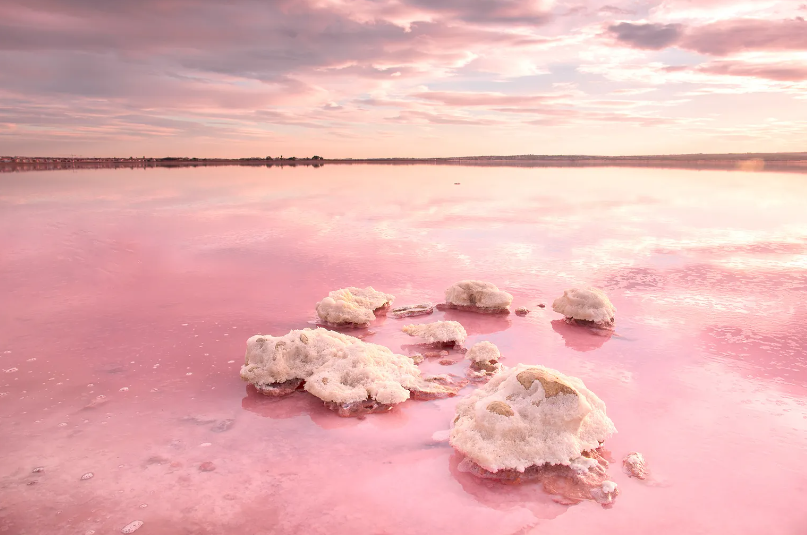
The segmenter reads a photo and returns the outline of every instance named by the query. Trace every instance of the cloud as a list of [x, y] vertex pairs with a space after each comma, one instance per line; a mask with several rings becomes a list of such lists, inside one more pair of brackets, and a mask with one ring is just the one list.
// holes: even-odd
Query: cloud
[[807, 23], [803, 20], [778, 20], [739, 19], [718, 22], [689, 29], [681, 41], [680, 46], [703, 54], [722, 56], [749, 50], [762, 51], [807, 50]]
[[807, 81], [807, 65], [803, 64], [771, 63], [765, 64], [736, 61], [716, 61], [701, 65], [696, 68], [696, 72], [733, 76], [741, 76], [762, 78], [772, 80], [787, 82]]
[[509, 95], [498, 93], [463, 92], [430, 91], [416, 93], [412, 95], [413, 97], [450, 106], [468, 107], [487, 106], [528, 106], [553, 101], [564, 98], [564, 95]]
[[608, 26], [608, 30], [615, 38], [619, 42], [635, 48], [651, 50], [659, 50], [675, 44], [681, 37], [683, 27], [679, 24], [639, 23], [622, 22]]
[[699, 26], [687, 27], [681, 24], [641, 23], [622, 22], [608, 26], [608, 31], [619, 43], [635, 48], [649, 50], [658, 50], [673, 46], [707, 55], [722, 56], [748, 51], [768, 51], [807, 50], [807, 21], [796, 19], [786, 20], [736, 19], [722, 21]]

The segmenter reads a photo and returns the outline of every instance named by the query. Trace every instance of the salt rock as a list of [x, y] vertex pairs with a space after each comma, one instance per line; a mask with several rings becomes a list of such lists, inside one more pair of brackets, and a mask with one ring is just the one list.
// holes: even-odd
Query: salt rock
[[513, 299], [512, 295], [499, 289], [494, 284], [475, 280], [465, 280], [457, 283], [445, 290], [445, 307], [487, 313], [509, 313], [509, 307]]
[[432, 314], [434, 310], [434, 305], [431, 303], [423, 303], [425, 304], [411, 305], [393, 308], [390, 312], [389, 315], [395, 318], [401, 318]]
[[624, 470], [629, 476], [644, 480], [649, 476], [649, 471], [647, 468], [645, 460], [642, 454], [638, 452], [632, 452], [623, 459], [623, 466]]
[[520, 307], [516, 309], [515, 314], [519, 316], [526, 316], [530, 311], [528, 308], [524, 307]]
[[486, 378], [500, 371], [503, 368], [499, 362], [501, 355], [499, 349], [492, 343], [487, 341], [483, 341], [476, 344], [470, 348], [466, 355], [467, 359], [472, 360], [468, 372], [468, 376], [475, 379], [481, 379]]
[[[384, 410], [409, 398], [412, 392], [424, 392], [437, 397], [454, 396], [458, 389], [443, 386], [421, 376], [420, 371], [410, 357], [396, 354], [386, 347], [362, 341], [351, 336], [321, 328], [294, 330], [283, 336], [256, 335], [248, 339], [245, 361], [240, 373], [242, 379], [254, 385], [259, 392], [269, 395], [278, 395], [278, 388], [284, 393], [290, 393], [300, 387], [329, 404], [328, 407], [340, 413], [361, 413], [366, 407], [365, 402], [377, 403]], [[379, 407], [373, 406], [371, 412], [378, 412]]]
[[[617, 430], [605, 413], [605, 404], [578, 379], [542, 366], [530, 366], [521, 364], [494, 375], [489, 382], [458, 403], [450, 438], [451, 445], [480, 468], [493, 473], [504, 470], [519, 472], [546, 464], [561, 465], [584, 471], [597, 465], [588, 455]], [[500, 404], [506, 404], [510, 410], [504, 410]], [[494, 412], [490, 406], [499, 407]]]
[[583, 323], [590, 323], [602, 327], [610, 327], [614, 325], [616, 309], [602, 290], [591, 287], [587, 289], [574, 288], [564, 291], [563, 295], [554, 301], [552, 307], [554, 311], [564, 315], [568, 321]]
[[144, 525], [144, 521], [136, 520], [126, 525], [126, 526], [121, 529], [121, 533], [128, 534], [134, 533], [137, 530]]
[[414, 324], [403, 327], [402, 331], [411, 336], [415, 336], [423, 339], [425, 343], [436, 345], [461, 345], [468, 336], [464, 328], [459, 322], [453, 321], [438, 321], [433, 323], [421, 324]]
[[371, 287], [363, 288], [349, 287], [329, 292], [328, 296], [316, 304], [316, 310], [319, 317], [325, 323], [335, 325], [345, 325], [366, 326], [375, 319], [374, 311], [390, 306], [394, 298], [392, 295], [377, 291]]

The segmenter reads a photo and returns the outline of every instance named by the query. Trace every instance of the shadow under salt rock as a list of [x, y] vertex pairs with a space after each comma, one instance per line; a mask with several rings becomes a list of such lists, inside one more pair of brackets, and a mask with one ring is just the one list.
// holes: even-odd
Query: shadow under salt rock
[[565, 342], [565, 346], [581, 352], [591, 351], [599, 348], [607, 342], [614, 335], [613, 331], [580, 325], [573, 325], [568, 323], [564, 320], [552, 320], [551, 325], [553, 330], [562, 336]]
[[[325, 407], [323, 401], [307, 392], [303, 391], [298, 391], [282, 397], [272, 397], [263, 395], [252, 385], [246, 385], [246, 395], [242, 400], [242, 408], [259, 416], [274, 419], [288, 419], [307, 415], [315, 424], [324, 429], [336, 429], [354, 427], [366, 420], [378, 427], [391, 429], [405, 426], [409, 420], [409, 416], [398, 405], [387, 412], [370, 414], [360, 417], [340, 417], [333, 411]], [[403, 403], [423, 403], [409, 400]]]
[[461, 323], [469, 336], [490, 334], [506, 330], [511, 326], [511, 321], [509, 315], [501, 314], [489, 314], [449, 309], [443, 311], [444, 316], [442, 319], [448, 321], [456, 321]]
[[465, 492], [482, 504], [492, 509], [499, 510], [508, 510], [516, 508], [525, 508], [532, 512], [537, 519], [554, 519], [567, 511], [570, 506], [557, 503], [550, 494], [544, 491], [542, 483], [532, 482], [516, 484], [508, 484], [498, 481], [478, 478], [470, 473], [459, 470], [459, 464], [465, 458], [460, 454], [454, 451], [449, 458], [449, 471]]

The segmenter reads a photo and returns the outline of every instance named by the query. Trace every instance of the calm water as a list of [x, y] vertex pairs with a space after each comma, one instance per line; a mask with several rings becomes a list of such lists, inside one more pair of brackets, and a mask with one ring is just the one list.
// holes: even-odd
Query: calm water
[[[135, 519], [145, 522], [137, 534], [215, 533], [336, 535], [461, 534], [807, 534], [807, 175], [638, 169], [539, 169], [408, 166], [326, 166], [322, 168], [241, 168], [55, 171], [0, 175], [0, 531], [13, 534], [117, 532]], [[457, 398], [432, 402], [407, 401], [390, 413], [342, 420], [304, 392], [276, 401], [252, 393], [238, 376], [247, 337], [312, 326], [315, 303], [334, 288], [370, 285], [396, 296], [395, 305], [440, 300], [445, 287], [466, 277], [487, 280], [515, 294], [514, 307], [528, 306], [529, 316], [490, 317], [442, 311], [414, 321], [459, 320], [470, 334], [466, 347], [486, 339], [498, 345], [508, 363], [540, 363], [580, 378], [605, 401], [619, 432], [605, 444], [616, 460], [609, 471], [622, 490], [612, 510], [593, 503], [559, 506], [536, 485], [506, 486], [479, 481], [457, 469], [458, 457], [431, 435], [448, 427]], [[565, 325], [547, 306], [567, 287], [591, 284], [605, 288], [618, 310], [616, 335], [609, 338]], [[399, 327], [412, 321], [387, 318], [372, 326], [366, 339], [402, 353], [412, 341]], [[628, 478], [619, 467], [623, 455], [642, 451], [656, 477], [652, 484]], [[425, 371], [464, 374], [465, 363], [443, 366], [432, 360], [420, 365]]]

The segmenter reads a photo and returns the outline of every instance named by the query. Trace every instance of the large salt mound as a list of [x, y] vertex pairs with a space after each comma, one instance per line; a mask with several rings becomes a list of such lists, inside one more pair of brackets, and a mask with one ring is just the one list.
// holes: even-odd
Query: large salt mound
[[554, 301], [552, 307], [555, 312], [562, 314], [568, 319], [586, 322], [592, 322], [600, 326], [612, 326], [615, 320], [616, 309], [602, 290], [591, 287], [587, 289], [574, 288], [564, 291], [563, 295]]
[[601, 442], [617, 431], [605, 412], [605, 404], [578, 379], [545, 367], [520, 365], [494, 375], [489, 382], [458, 403], [450, 438], [451, 445], [481, 468], [490, 472], [509, 470], [523, 472], [529, 468], [548, 464], [569, 466], [585, 469], [595, 464], [588, 453], [599, 447]]
[[409, 335], [422, 338], [427, 344], [450, 344], [461, 345], [467, 337], [467, 333], [462, 325], [455, 321], [438, 321], [433, 323], [421, 324], [415, 324], [404, 326], [401, 330]]
[[508, 308], [513, 300], [513, 295], [500, 290], [494, 284], [475, 280], [463, 280], [449, 287], [445, 292], [446, 307], [455, 308], [480, 312], [509, 312]]
[[374, 311], [390, 305], [394, 299], [393, 295], [377, 291], [371, 287], [363, 288], [350, 287], [329, 292], [328, 296], [316, 304], [316, 310], [320, 319], [328, 324], [339, 325], [351, 324], [358, 325], [367, 325], [375, 319]]
[[457, 390], [422, 377], [420, 371], [409, 357], [396, 354], [386, 347], [362, 341], [354, 337], [321, 328], [294, 330], [283, 336], [256, 335], [248, 339], [245, 361], [240, 373], [242, 378], [255, 386], [259, 391], [268, 395], [282, 395], [292, 392], [304, 382], [304, 389], [324, 401], [341, 406], [372, 401], [385, 405], [397, 404], [410, 398], [410, 391], [422, 398], [447, 396], [455, 394]]

